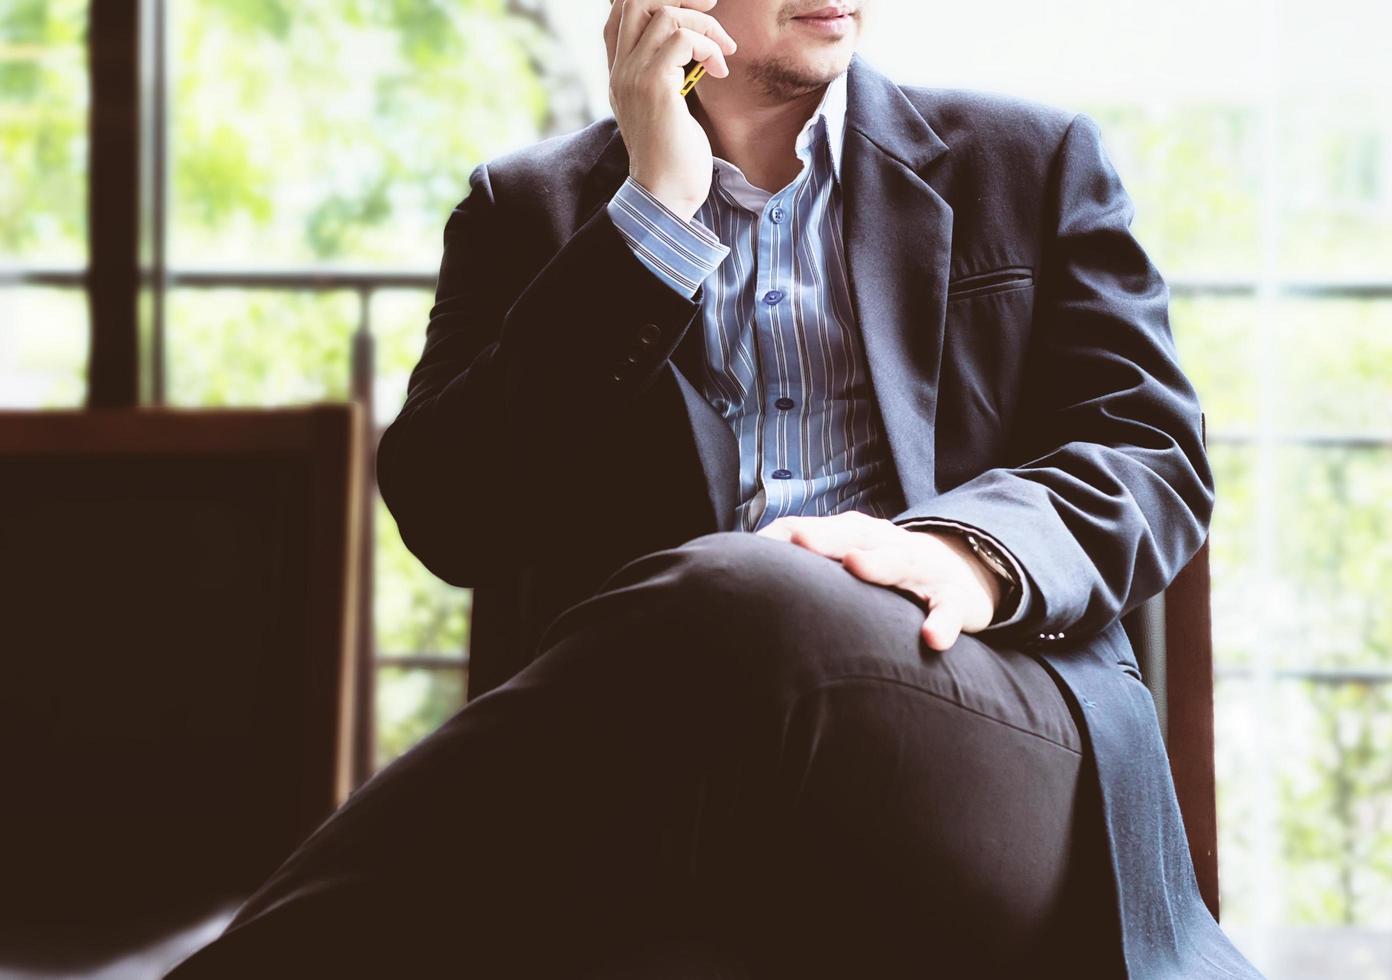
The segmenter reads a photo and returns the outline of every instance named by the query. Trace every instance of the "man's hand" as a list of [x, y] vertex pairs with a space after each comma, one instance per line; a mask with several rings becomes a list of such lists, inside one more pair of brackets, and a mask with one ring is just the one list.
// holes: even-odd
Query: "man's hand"
[[961, 632], [976, 633], [990, 624], [1002, 595], [1005, 583], [973, 554], [963, 538], [952, 532], [910, 530], [860, 512], [849, 511], [829, 516], [784, 516], [755, 533], [793, 543], [841, 562], [846, 569], [865, 581], [905, 589], [926, 602], [930, 610], [922, 628], [923, 639], [935, 650], [950, 649]]
[[715, 6], [716, 0], [612, 0], [604, 32], [610, 70], [609, 99], [630, 159], [630, 175], [680, 217], [689, 221], [708, 197], [713, 176], [713, 156], [709, 139], [680, 94], [686, 64], [698, 60], [717, 78], [728, 77], [727, 57], [736, 51], [735, 41], [708, 11]]

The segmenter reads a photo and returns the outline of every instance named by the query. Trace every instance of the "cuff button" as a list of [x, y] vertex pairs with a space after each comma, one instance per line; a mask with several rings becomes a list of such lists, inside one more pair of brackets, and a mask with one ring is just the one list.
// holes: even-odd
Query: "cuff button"
[[638, 330], [638, 340], [645, 345], [649, 345], [655, 342], [661, 335], [661, 330], [655, 323], [645, 323]]

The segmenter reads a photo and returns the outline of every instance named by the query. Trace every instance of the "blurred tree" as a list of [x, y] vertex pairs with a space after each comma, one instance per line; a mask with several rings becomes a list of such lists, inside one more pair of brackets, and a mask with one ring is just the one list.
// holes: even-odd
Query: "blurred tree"
[[87, 101], [84, 40], [87, 0], [0, 0], [0, 258], [22, 259], [27, 263], [80, 262], [85, 254], [86, 107]]
[[536, 138], [547, 118], [546, 80], [536, 70], [553, 43], [535, 17], [510, 15], [500, 0], [181, 0], [172, 5], [173, 73], [171, 148], [173, 163], [171, 263], [298, 263], [338, 261], [428, 268], [436, 262], [443, 221], [467, 188], [467, 173], [482, 159]]

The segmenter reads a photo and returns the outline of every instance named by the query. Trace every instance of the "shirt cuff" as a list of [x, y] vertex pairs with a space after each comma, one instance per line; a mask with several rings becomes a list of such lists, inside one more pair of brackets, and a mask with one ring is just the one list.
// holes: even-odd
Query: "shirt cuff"
[[705, 225], [694, 219], [686, 222], [630, 175], [608, 203], [607, 210], [617, 229], [638, 258], [666, 283], [689, 299], [693, 297], [701, 282], [717, 269], [731, 250]]
[[1017, 558], [992, 535], [978, 527], [942, 518], [924, 518], [896, 525], [911, 530], [926, 530], [934, 528], [946, 528], [959, 532], [971, 531], [990, 542], [1005, 557], [1020, 586], [1020, 594], [1013, 610], [1006, 608], [998, 609], [988, 627], [1012, 625], [1024, 619], [1028, 612], [1033, 594], [1030, 582]]

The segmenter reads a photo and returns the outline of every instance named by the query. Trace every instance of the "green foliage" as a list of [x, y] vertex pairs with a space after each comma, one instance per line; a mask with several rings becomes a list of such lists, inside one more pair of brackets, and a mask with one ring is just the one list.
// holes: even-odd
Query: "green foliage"
[[459, 658], [461, 667], [465, 661], [472, 591], [451, 586], [432, 575], [404, 545], [394, 520], [379, 496], [376, 502], [376, 587], [374, 591], [374, 613], [378, 650], [383, 655], [424, 654]]
[[[388, 654], [419, 653], [463, 657], [467, 647], [471, 590], [453, 587], [434, 577], [406, 548], [388, 510], [379, 500], [377, 516], [378, 583], [375, 614], [379, 649]], [[394, 417], [405, 397], [408, 376], [420, 355], [422, 324], [426, 322], [434, 298], [428, 291], [388, 290], [375, 294], [371, 311], [374, 330], [378, 384], [375, 391], [378, 424], [385, 425]]]
[[320, 400], [347, 400], [348, 393], [350, 337], [357, 323], [357, 297], [350, 293], [295, 293], [276, 291], [177, 289], [170, 293], [167, 308], [169, 322], [167, 348], [170, 404], [188, 406], [275, 405]]
[[377, 766], [383, 766], [404, 752], [436, 728], [462, 706], [466, 674], [464, 670], [425, 670], [382, 667], [378, 673], [376, 712], [378, 725]]
[[1133, 229], [1159, 268], [1168, 276], [1189, 275], [1253, 274], [1259, 266], [1258, 221], [1260, 193], [1257, 114], [1250, 106], [1188, 102], [1161, 106], [1094, 104], [1086, 109], [1099, 123], [1109, 155], [1137, 206]]
[[0, 259], [21, 257], [28, 262], [80, 262], [85, 252], [87, 82], [83, 41], [86, 7], [84, 0], [5, 0], [0, 3]]
[[178, 263], [302, 263], [328, 261], [430, 267], [437, 263], [443, 219], [466, 192], [468, 173], [482, 158], [536, 138], [547, 100], [531, 61], [541, 42], [532, 24], [503, 15], [499, 3], [386, 0], [310, 0], [292, 5], [274, 0], [184, 0], [175, 23], [172, 262]]
[[224, 17], [247, 36], [260, 32], [282, 40], [288, 37], [293, 21], [292, 6], [280, 0], [208, 0], [207, 5], [210, 11]]

